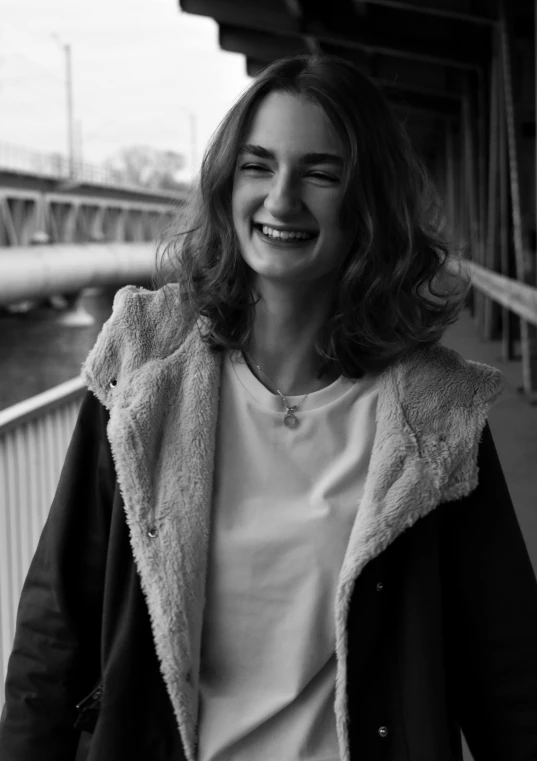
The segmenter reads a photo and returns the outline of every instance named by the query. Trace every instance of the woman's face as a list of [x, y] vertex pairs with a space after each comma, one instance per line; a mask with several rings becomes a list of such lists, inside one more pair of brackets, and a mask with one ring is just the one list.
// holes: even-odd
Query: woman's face
[[343, 198], [342, 182], [344, 165], [343, 151], [336, 133], [326, 115], [317, 105], [302, 97], [274, 91], [262, 101], [255, 112], [239, 156], [235, 172], [232, 199], [233, 219], [243, 258], [258, 277], [287, 283], [308, 284], [326, 277], [336, 269], [345, 257], [350, 245], [350, 236], [342, 229], [340, 221]]

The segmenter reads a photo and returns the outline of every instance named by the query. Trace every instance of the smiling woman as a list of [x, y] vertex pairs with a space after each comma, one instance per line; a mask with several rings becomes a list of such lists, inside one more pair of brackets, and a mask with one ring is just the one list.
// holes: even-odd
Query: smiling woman
[[402, 129], [375, 86], [352, 65], [338, 59], [306, 56], [276, 62], [258, 77], [224, 119], [206, 153], [188, 227], [163, 242], [162, 287], [150, 291], [127, 286], [117, 294], [113, 310], [83, 368], [88, 387], [54, 502], [22, 592], [0, 730], [1, 761], [132, 761], [450, 761], [461, 758], [461, 728], [476, 761], [528, 761], [537, 757], [537, 584], [487, 423], [488, 411], [503, 389], [499, 370], [467, 360], [440, 344], [443, 329], [457, 317], [469, 283], [449, 281], [457, 258], [437, 230], [425, 174]]
[[458, 256], [439, 233], [440, 216], [433, 188], [401, 125], [373, 83], [348, 62], [329, 57], [298, 57], [267, 66], [224, 119], [209, 145], [202, 165], [199, 190], [192, 200], [187, 231], [176, 226], [161, 246], [159, 283], [178, 281], [184, 294], [180, 307], [185, 314], [208, 317], [206, 342], [217, 351], [234, 350], [238, 360], [256, 358], [250, 365], [254, 374], [258, 361], [265, 371], [258, 379], [291, 393], [318, 389], [340, 375], [350, 379], [385, 370], [410, 347], [433, 345], [458, 315], [470, 286]]

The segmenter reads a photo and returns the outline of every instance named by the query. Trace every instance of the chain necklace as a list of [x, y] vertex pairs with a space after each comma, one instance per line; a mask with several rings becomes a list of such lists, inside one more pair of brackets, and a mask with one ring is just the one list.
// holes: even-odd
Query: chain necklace
[[[282, 399], [286, 410], [286, 413], [283, 418], [283, 423], [290, 428], [294, 428], [298, 426], [299, 422], [294, 413], [295, 413], [304, 402], [309, 395], [309, 391], [297, 405], [289, 406], [285, 397], [280, 390], [276, 388], [276, 390]], [[246, 358], [260, 370], [271, 382], [275, 386], [274, 382], [272, 380], [266, 373], [250, 356], [247, 352], [243, 352]]]

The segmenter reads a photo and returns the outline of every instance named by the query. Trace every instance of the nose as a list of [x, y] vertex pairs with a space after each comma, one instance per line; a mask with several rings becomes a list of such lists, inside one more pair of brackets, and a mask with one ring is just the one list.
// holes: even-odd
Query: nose
[[275, 218], [284, 219], [297, 213], [302, 210], [302, 202], [299, 189], [291, 177], [281, 174], [275, 176], [272, 183], [268, 194], [265, 199], [264, 205], [268, 212]]

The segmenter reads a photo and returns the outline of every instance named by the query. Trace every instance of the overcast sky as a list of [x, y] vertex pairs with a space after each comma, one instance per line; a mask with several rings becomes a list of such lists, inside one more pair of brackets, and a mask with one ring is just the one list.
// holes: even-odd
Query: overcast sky
[[182, 13], [177, 0], [0, 0], [0, 141], [45, 151], [67, 151], [67, 126], [64, 43], [70, 43], [72, 51], [74, 108], [81, 153], [85, 161], [99, 163], [123, 146], [138, 144], [179, 151], [191, 157], [193, 144], [198, 164], [208, 138], [228, 108], [250, 81], [246, 75], [244, 56], [220, 52], [217, 39], [217, 26], [213, 20]]

